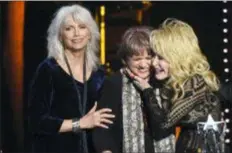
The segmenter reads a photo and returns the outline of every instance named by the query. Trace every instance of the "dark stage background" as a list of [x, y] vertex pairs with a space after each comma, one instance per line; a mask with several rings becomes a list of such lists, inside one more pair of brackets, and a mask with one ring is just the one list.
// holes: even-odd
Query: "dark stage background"
[[[185, 21], [191, 25], [195, 31], [199, 39], [200, 45], [203, 51], [207, 57], [210, 63], [212, 68], [216, 73], [222, 82], [224, 83], [226, 79], [231, 78], [231, 73], [224, 73], [224, 67], [232, 68], [231, 62], [232, 56], [231, 38], [232, 22], [232, 2], [223, 3], [223, 2], [169, 2], [152, 2], [145, 4], [141, 2], [83, 2], [78, 3], [89, 8], [93, 15], [97, 13], [100, 5], [105, 5], [106, 9], [106, 15], [105, 19], [106, 25], [106, 66], [110, 74], [117, 70], [118, 70], [121, 65], [119, 60], [116, 55], [117, 48], [122, 34], [128, 27], [135, 25], [148, 25], [155, 28], [159, 26], [160, 23], [168, 17], [175, 18]], [[29, 152], [30, 144], [30, 137], [28, 133], [27, 122], [27, 96], [29, 83], [39, 63], [47, 56], [46, 43], [46, 39], [47, 29], [53, 16], [53, 14], [61, 5], [72, 4], [75, 2], [24, 2], [24, 17], [23, 66], [23, 99], [22, 108], [24, 117], [20, 119], [23, 124], [22, 139], [17, 140], [20, 134], [14, 126], [14, 115], [17, 114], [10, 103], [12, 94], [10, 92], [11, 88], [8, 83], [12, 77], [5, 75], [9, 67], [9, 66], [2, 57], [9, 59], [9, 57], [4, 56], [8, 50], [5, 49], [7, 32], [10, 30], [7, 24], [8, 10], [8, 5], [12, 2], [1, 2], [0, 8], [1, 12], [0, 21], [0, 38], [1, 56], [1, 127], [1, 149], [5, 152]], [[143, 16], [141, 21], [138, 21], [136, 12], [139, 10], [143, 10]], [[228, 14], [223, 14], [222, 9], [225, 7], [229, 9]], [[223, 38], [228, 36], [229, 40], [228, 44], [223, 43]], [[224, 27], [229, 29], [228, 33], [224, 34], [222, 30]], [[223, 23], [222, 20], [224, 17], [228, 17], [228, 23]], [[230, 111], [232, 111], [231, 104], [226, 104], [222, 107], [229, 107]], [[225, 47], [229, 48], [227, 54], [223, 53]], [[223, 58], [228, 58], [229, 62], [224, 64]], [[227, 138], [232, 138], [231, 132], [227, 134]], [[231, 119], [231, 113], [225, 115], [225, 117], [230, 116]], [[231, 122], [227, 125], [231, 130]], [[228, 143], [229, 148], [232, 144]]]

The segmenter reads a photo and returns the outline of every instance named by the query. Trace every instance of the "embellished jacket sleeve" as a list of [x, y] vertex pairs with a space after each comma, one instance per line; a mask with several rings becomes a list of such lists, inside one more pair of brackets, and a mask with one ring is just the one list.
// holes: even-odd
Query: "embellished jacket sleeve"
[[202, 121], [206, 120], [209, 113], [211, 113], [216, 120], [220, 119], [219, 118], [218, 112], [219, 112], [219, 107], [217, 107], [219, 104], [218, 99], [216, 95], [210, 91], [209, 91], [207, 86], [202, 77], [197, 76], [186, 82], [184, 86], [185, 90], [185, 94], [183, 98], [179, 99], [173, 103], [172, 101], [172, 105], [171, 108], [167, 111], [165, 111], [161, 108], [159, 106], [152, 88], [144, 89], [143, 94], [145, 101], [145, 106], [149, 115], [152, 119], [152, 125], [154, 129], [159, 124], [162, 129], [166, 129], [171, 128], [178, 124], [178, 125], [190, 127], [195, 126], [196, 126], [196, 122]]

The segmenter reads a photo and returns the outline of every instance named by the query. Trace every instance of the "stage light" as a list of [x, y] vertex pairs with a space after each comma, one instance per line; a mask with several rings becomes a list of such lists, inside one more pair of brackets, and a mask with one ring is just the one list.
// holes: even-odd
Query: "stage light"
[[230, 143], [230, 139], [226, 139], [225, 142], [226, 143]]
[[227, 13], [229, 11], [227, 9], [223, 9], [223, 13]]
[[228, 53], [228, 49], [226, 48], [224, 48], [223, 51], [224, 53]]
[[225, 113], [229, 113], [229, 109], [227, 107], [225, 110]]
[[223, 30], [224, 33], [227, 33], [228, 31], [227, 27], [226, 29], [225, 27]]
[[224, 63], [228, 63], [228, 59], [226, 58], [224, 58], [223, 61]]
[[[225, 115], [222, 116], [225, 120], [226, 124], [229, 124], [230, 123], [230, 119], [226, 116], [231, 115], [229, 114], [230, 112], [230, 108], [226, 107], [224, 110], [223, 114]], [[228, 18], [224, 16], [222, 19], [222, 22], [226, 24], [224, 25], [228, 25]], [[230, 70], [227, 65], [226, 67], [225, 65], [224, 69], [224, 73], [226, 73], [226, 76], [229, 72]], [[227, 44], [229, 40], [227, 36], [226, 36], [223, 39], [223, 43], [226, 45]], [[222, 29], [223, 33], [226, 35], [226, 33], [228, 33], [228, 26], [226, 26], [226, 27]], [[227, 14], [229, 10], [227, 8], [223, 8], [222, 10], [224, 14]], [[225, 47], [223, 50], [223, 53], [227, 55], [228, 54], [228, 48]], [[226, 66], [229, 61], [229, 59], [228, 58], [224, 58], [223, 61], [226, 64]], [[225, 130], [227, 136], [229, 132], [230, 134], [230, 128], [226, 128]], [[228, 144], [230, 144], [230, 139], [226, 138], [228, 139], [225, 139], [225, 143]], [[225, 82], [229, 82], [229, 80], [227, 76], [225, 79]], [[227, 0], [223, 0], [223, 3], [227, 3]], [[229, 56], [225, 56], [227, 57]], [[225, 137], [227, 137], [226, 135]], [[224, 113], [225, 111], [225, 114]]]
[[224, 23], [227, 23], [228, 21], [225, 17], [223, 20]]
[[101, 59], [101, 64], [105, 64], [106, 57], [105, 53], [106, 55], [105, 46], [106, 48], [105, 43], [105, 15], [106, 13], [105, 8], [106, 10], [105, 6], [100, 6], [100, 14], [101, 18], [100, 23], [100, 35], [101, 39], [100, 44], [100, 49], [101, 57], [100, 55]]
[[224, 38], [223, 41], [224, 43], [228, 43], [228, 39], [226, 38]]
[[229, 73], [229, 68], [226, 68], [223, 70], [227, 73]]

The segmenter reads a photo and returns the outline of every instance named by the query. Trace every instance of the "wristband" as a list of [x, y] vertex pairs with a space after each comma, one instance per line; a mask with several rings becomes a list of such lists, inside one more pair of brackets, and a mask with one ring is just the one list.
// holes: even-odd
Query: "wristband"
[[81, 131], [80, 124], [80, 120], [78, 118], [74, 118], [73, 120], [72, 118], [72, 131], [75, 133], [79, 133]]

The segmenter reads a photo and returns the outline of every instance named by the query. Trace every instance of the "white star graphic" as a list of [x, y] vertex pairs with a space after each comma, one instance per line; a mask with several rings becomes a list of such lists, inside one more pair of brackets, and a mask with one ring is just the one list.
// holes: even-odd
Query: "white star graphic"
[[216, 121], [216, 123], [213, 119], [212, 115], [210, 114], [209, 113], [208, 118], [206, 122], [200, 122], [198, 123], [204, 125], [203, 131], [204, 130], [205, 131], [209, 129], [213, 129], [214, 131], [218, 131], [218, 129], [217, 124], [224, 123], [223, 121]]

